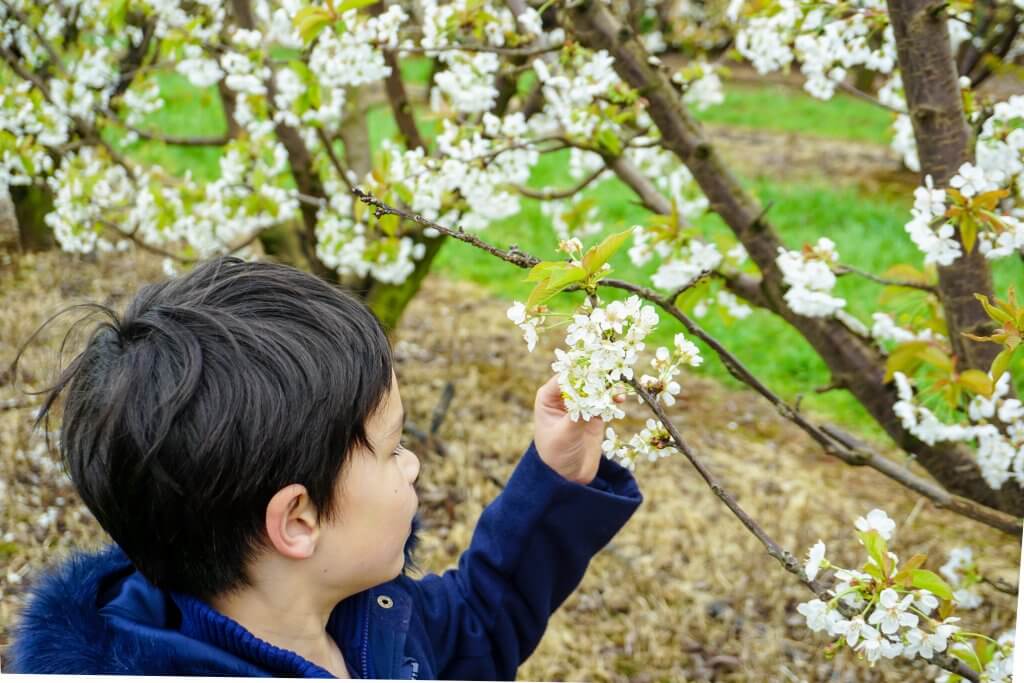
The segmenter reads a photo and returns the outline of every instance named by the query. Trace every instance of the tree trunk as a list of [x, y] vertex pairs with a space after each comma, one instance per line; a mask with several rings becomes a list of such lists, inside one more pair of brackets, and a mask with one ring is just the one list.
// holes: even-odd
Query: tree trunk
[[970, 450], [955, 444], [926, 445], [906, 431], [892, 409], [896, 398], [894, 387], [883, 382], [885, 358], [877, 348], [858, 337], [835, 319], [805, 317], [793, 313], [783, 301], [783, 281], [775, 260], [782, 242], [758, 202], [741, 187], [738, 181], [724, 165], [698, 123], [685, 108], [664, 70], [648, 63], [648, 55], [632, 31], [615, 18], [599, 0], [585, 0], [582, 4], [558, 14], [563, 28], [587, 48], [607, 50], [615, 59], [615, 68], [620, 77], [650, 102], [649, 113], [662, 134], [663, 144], [687, 166], [709, 201], [712, 209], [720, 215], [746, 249], [762, 273], [761, 288], [767, 306], [799, 331], [828, 365], [835, 381], [850, 391], [900, 447], [916, 456], [919, 463], [949, 491], [1015, 515], [1024, 515], [1024, 492], [1015, 486], [994, 491], [985, 482]]
[[14, 205], [22, 250], [47, 250], [57, 245], [51, 229], [45, 222], [45, 216], [53, 210], [54, 198], [52, 191], [46, 185], [11, 186], [10, 191]]
[[414, 272], [401, 284], [390, 284], [375, 282], [365, 294], [365, 301], [378, 318], [389, 335], [395, 330], [402, 315], [413, 298], [418, 292], [424, 279], [431, 269], [434, 260], [445, 240], [443, 236], [423, 240], [426, 248], [423, 258], [416, 262]]
[[[937, 187], [945, 187], [961, 165], [974, 159], [971, 132], [963, 110], [956, 65], [950, 46], [946, 11], [931, 0], [889, 0], [888, 5], [907, 102], [914, 129], [923, 177], [930, 175]], [[993, 324], [975, 297], [976, 293], [991, 297], [994, 292], [989, 264], [976, 246], [950, 266], [939, 267], [939, 288], [951, 344], [960, 369], [974, 368], [987, 371], [999, 349], [998, 345], [973, 341], [963, 336], [963, 332], [986, 334]]]

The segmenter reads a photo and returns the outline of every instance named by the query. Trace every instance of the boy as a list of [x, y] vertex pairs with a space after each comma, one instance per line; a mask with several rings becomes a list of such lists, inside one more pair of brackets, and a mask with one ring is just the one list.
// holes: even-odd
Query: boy
[[41, 418], [65, 390], [60, 451], [78, 492], [115, 544], [100, 554], [76, 556], [38, 582], [14, 633], [7, 671], [30, 673], [408, 678], [509, 679], [538, 643], [549, 617], [578, 584], [591, 556], [604, 546], [636, 509], [642, 498], [630, 473], [601, 456], [602, 423], [569, 421], [553, 378], [536, 393], [534, 439], [503, 491], [483, 513], [458, 569], [412, 581], [404, 572], [412, 545], [419, 460], [400, 442], [404, 414], [387, 338], [367, 307], [314, 277], [284, 266], [222, 258], [201, 265], [186, 276], [142, 288], [121, 318], [100, 306], [110, 320], [101, 324], [46, 398]]

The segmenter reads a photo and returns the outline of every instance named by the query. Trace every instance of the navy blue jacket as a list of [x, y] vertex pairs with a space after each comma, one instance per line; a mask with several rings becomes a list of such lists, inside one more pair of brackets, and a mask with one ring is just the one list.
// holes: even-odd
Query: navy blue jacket
[[[579, 584], [589, 561], [627, 521], [643, 499], [630, 472], [603, 457], [597, 477], [588, 487], [566, 481], [542, 462], [532, 443], [501, 494], [483, 511], [468, 550], [460, 557], [458, 569], [414, 580], [405, 575], [342, 601], [333, 611], [327, 628], [340, 647], [353, 678], [509, 680], [538, 644], [551, 614]], [[14, 631], [5, 672], [27, 673], [332, 677], [328, 672], [298, 655], [258, 639], [240, 625], [191, 596], [162, 591], [148, 582], [115, 545], [98, 554], [78, 554], [38, 582]]]

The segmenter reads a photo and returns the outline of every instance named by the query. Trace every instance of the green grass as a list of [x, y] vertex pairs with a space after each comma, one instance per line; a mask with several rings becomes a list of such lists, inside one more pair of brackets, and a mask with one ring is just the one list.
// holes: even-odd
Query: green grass
[[726, 85], [726, 95], [723, 103], [697, 113], [697, 117], [705, 122], [732, 126], [881, 144], [888, 144], [890, 137], [888, 129], [892, 121], [891, 113], [869, 103], [838, 92], [829, 102], [815, 99], [802, 90], [780, 84], [747, 85], [732, 83]]
[[[824, 183], [787, 184], [761, 178], [747, 183], [763, 204], [773, 203], [768, 216], [788, 246], [795, 249], [826, 234], [835, 241], [844, 263], [877, 273], [898, 262], [920, 264], [920, 256], [901, 228], [909, 216], [909, 193], [902, 190], [867, 196], [857, 190]], [[758, 311], [745, 321], [729, 323], [713, 312], [699, 322], [773, 389], [789, 401], [804, 393], [803, 406], [875, 436], [881, 433], [857, 402], [841, 391], [815, 395], [813, 389], [830, 382], [826, 366], [799, 334], [774, 315]], [[771, 85], [760, 87], [731, 85], [725, 103], [700, 114], [703, 121], [884, 144], [890, 115], [846, 96], [823, 103], [795, 89]], [[168, 75], [160, 81], [168, 107], [148, 118], [145, 126], [170, 135], [218, 135], [226, 125], [214, 88], [198, 91], [178, 75]], [[449, 240], [436, 261], [436, 272], [449, 277], [477, 282], [502, 297], [524, 300], [532, 286], [522, 280], [525, 273], [465, 244]], [[496, 223], [485, 232], [486, 238], [500, 246], [515, 244], [543, 258], [555, 258], [556, 238], [536, 201], [524, 200], [520, 215]], [[218, 176], [218, 148], [178, 148], [142, 141], [125, 148], [137, 160], [160, 164], [173, 173], [191, 172], [195, 178], [209, 179]], [[613, 179], [585, 192], [600, 204], [600, 215], [610, 233], [643, 221], [647, 215], [627, 188]], [[866, 321], [876, 306], [881, 286], [850, 275], [841, 279], [836, 292], [848, 300], [848, 310]], [[532, 187], [559, 187], [567, 184], [567, 151], [545, 156], [533, 170]], [[370, 111], [368, 125], [372, 146], [397, 134], [397, 128], [386, 106]], [[648, 283], [655, 264], [638, 270], [622, 252], [612, 261], [619, 277]], [[1024, 270], [1017, 260], [1000, 264], [995, 276], [999, 288], [1021, 280]], [[402, 69], [405, 77], [423, 83], [429, 74], [428, 60], [407, 60]], [[699, 371], [735, 385], [718, 361], [705, 349], [708, 360]], [[702, 222], [709, 235], [729, 240], [729, 232], [718, 218], [710, 215]], [[667, 344], [680, 326], [666, 323], [651, 344]], [[426, 115], [417, 115], [425, 135], [436, 133], [436, 123]], [[559, 305], [564, 310], [580, 300], [578, 295], [566, 296]]]

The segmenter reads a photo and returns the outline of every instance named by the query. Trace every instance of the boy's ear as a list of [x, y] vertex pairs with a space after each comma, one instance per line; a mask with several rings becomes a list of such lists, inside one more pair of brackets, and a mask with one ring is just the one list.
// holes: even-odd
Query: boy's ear
[[316, 518], [316, 511], [305, 487], [299, 484], [291, 484], [278, 491], [271, 499], [266, 508], [266, 529], [271, 545], [282, 555], [291, 559], [307, 559], [314, 553], [319, 535], [319, 528]]

